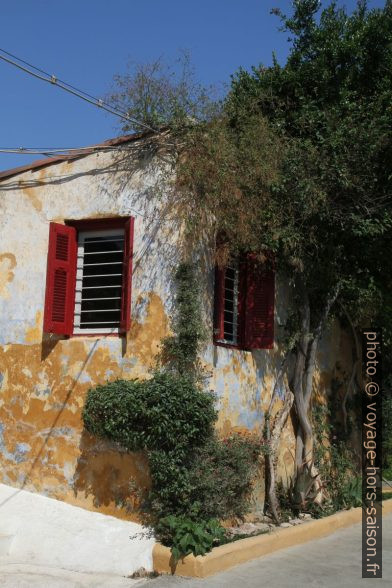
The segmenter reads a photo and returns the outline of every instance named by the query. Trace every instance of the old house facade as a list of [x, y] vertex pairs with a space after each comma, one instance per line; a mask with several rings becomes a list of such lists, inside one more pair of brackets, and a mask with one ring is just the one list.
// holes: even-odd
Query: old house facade
[[[173, 271], [179, 261], [180, 224], [166, 197], [172, 188], [154, 157], [141, 153], [144, 137], [136, 135], [111, 141], [97, 149], [51, 159], [0, 174], [0, 446], [1, 480], [4, 484], [36, 492], [93, 510], [129, 519], [136, 517], [131, 479], [143, 487], [149, 484], [148, 467], [142, 455], [125, 453], [83, 432], [81, 413], [88, 388], [118, 378], [148, 378], [163, 337], [168, 333], [173, 306]], [[244, 264], [235, 263], [222, 270], [215, 271], [213, 250], [207, 247], [199, 259], [205, 314], [211, 336], [202, 358], [210, 375], [209, 386], [215, 391], [219, 413], [218, 428], [224, 435], [233, 430], [261, 431], [281, 353], [280, 340], [287, 313], [287, 285], [270, 271], [257, 276], [250, 259]], [[316, 381], [320, 401], [326, 397], [337, 369], [349, 371], [350, 341], [335, 324], [321, 343]], [[282, 436], [279, 471], [283, 477], [293, 469], [294, 432], [290, 419]]]

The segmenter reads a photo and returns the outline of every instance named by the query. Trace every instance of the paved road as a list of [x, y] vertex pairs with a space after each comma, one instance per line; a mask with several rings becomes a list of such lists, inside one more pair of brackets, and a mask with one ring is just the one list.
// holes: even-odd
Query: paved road
[[342, 530], [325, 538], [298, 546], [289, 548], [236, 567], [228, 571], [203, 580], [198, 580], [164, 576], [148, 581], [144, 588], [167, 588], [171, 587], [196, 588], [305, 588], [377, 588], [381, 586], [392, 586], [392, 514], [383, 518], [383, 578], [366, 580], [361, 578], [361, 524]]
[[0, 564], [0, 587], [13, 588], [161, 588], [260, 588], [264, 586], [271, 588], [373, 588], [381, 586], [388, 586], [392, 588], [392, 515], [383, 518], [383, 554], [384, 578], [377, 580], [361, 580], [361, 525], [356, 525], [319, 540], [296, 547], [292, 547], [239, 566], [221, 574], [202, 580], [163, 576], [153, 580], [145, 580], [137, 581], [116, 576], [82, 574], [53, 568], [41, 568], [18, 564]]

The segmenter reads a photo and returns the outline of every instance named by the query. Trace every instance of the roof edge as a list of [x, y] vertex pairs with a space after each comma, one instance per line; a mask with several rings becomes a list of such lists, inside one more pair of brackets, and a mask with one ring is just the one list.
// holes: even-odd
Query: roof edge
[[106, 146], [110, 147], [115, 146], [145, 138], [154, 134], [152, 131], [142, 131], [144, 132], [134, 133], [129, 135], [125, 135], [115, 138], [109, 139], [101, 143], [89, 146], [80, 151], [74, 151], [48, 158], [34, 161], [32, 163], [2, 171], [0, 174], [0, 182], [4, 179], [9, 178], [27, 171], [31, 171], [68, 160], [72, 160], [95, 153], [97, 152], [97, 148], [101, 148]]

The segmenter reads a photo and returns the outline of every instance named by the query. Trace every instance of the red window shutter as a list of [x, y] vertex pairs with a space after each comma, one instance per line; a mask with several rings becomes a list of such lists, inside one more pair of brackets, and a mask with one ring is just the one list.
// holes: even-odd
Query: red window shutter
[[275, 287], [275, 273], [273, 269], [265, 265], [258, 262], [253, 255], [247, 255], [246, 282], [245, 329], [244, 337], [246, 349], [269, 349], [273, 348], [274, 338], [274, 309]]
[[75, 300], [77, 248], [75, 228], [52, 222], [49, 228], [49, 240], [47, 270], [44, 322], [44, 332], [65, 335], [71, 335], [73, 331], [74, 307]]
[[127, 332], [130, 328], [131, 320], [131, 300], [132, 278], [133, 247], [134, 229], [134, 218], [132, 217], [125, 223], [124, 248], [123, 275], [121, 310], [120, 330], [123, 332]]
[[216, 264], [215, 271], [214, 303], [214, 340], [220, 340], [224, 339], [224, 291], [225, 269], [224, 267], [220, 267]]

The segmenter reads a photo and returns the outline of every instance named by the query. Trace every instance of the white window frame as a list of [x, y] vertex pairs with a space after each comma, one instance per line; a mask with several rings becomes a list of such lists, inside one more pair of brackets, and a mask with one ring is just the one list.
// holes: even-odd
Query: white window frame
[[[119, 327], [110, 327], [106, 328], [102, 327], [96, 328], [80, 328], [80, 323], [82, 299], [82, 286], [84, 262], [84, 242], [86, 238], [99, 237], [117, 237], [121, 236], [125, 238], [125, 230], [122, 228], [116, 229], [88, 230], [78, 232], [77, 255], [76, 282], [74, 316], [74, 325], [73, 334], [78, 335], [109, 334], [117, 334], [121, 331]], [[121, 284], [121, 299], [123, 294]], [[123, 265], [121, 274], [123, 276]]]
[[[238, 345], [238, 313], [239, 291], [239, 278], [240, 268], [238, 259], [233, 259], [225, 268], [225, 273], [223, 283], [224, 290], [223, 309], [223, 317], [225, 312], [229, 312], [225, 309], [226, 297], [226, 272], [228, 268], [234, 270], [233, 291], [233, 335], [232, 339], [228, 339], [224, 338], [217, 341], [229, 345]], [[224, 325], [228, 323], [224, 321]], [[225, 328], [222, 329], [225, 331]]]

